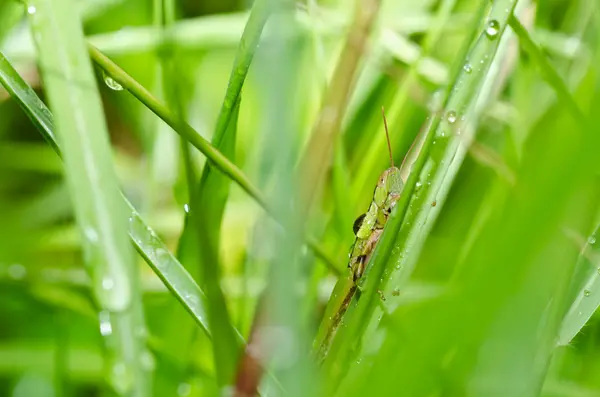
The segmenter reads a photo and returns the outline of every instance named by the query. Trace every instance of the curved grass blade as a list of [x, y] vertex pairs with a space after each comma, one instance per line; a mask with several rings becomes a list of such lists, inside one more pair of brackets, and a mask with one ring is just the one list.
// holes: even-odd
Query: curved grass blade
[[[170, 126], [179, 134], [204, 154], [214, 167], [230, 178], [252, 197], [274, 220], [279, 220], [281, 216], [266, 200], [261, 192], [255, 187], [244, 173], [224, 155], [213, 146], [188, 124], [179, 120], [176, 115], [156, 98], [145, 88], [97, 49], [89, 44], [89, 50], [92, 60], [112, 78]], [[325, 250], [320, 247], [317, 240], [310, 236], [305, 236], [305, 240], [308, 247], [327, 265], [329, 269], [337, 275], [341, 274], [339, 267], [330, 259]]]
[[[200, 268], [201, 283], [205, 286], [209, 300], [207, 308], [211, 326], [211, 332], [214, 336], [213, 341], [213, 350], [218, 382], [221, 387], [231, 384], [240, 350], [233, 330], [224, 295], [220, 287], [219, 253], [222, 217], [229, 190], [229, 179], [217, 172], [207, 163], [203, 171], [201, 179], [197, 189], [192, 195], [190, 202], [190, 208], [186, 218], [186, 225], [180, 240], [178, 251], [178, 256], [184, 263], [199, 264]], [[233, 117], [229, 128], [219, 145], [214, 145], [226, 155], [233, 157], [234, 153], [237, 125], [238, 105], [234, 107]]]
[[[129, 229], [129, 235], [136, 249], [156, 274], [181, 303], [207, 335], [210, 335], [206, 314], [204, 293], [181, 264], [169, 251], [165, 244], [158, 238], [156, 234], [141, 218], [135, 209], [125, 197], [121, 195], [131, 214]], [[52, 114], [29, 85], [24, 81], [4, 56], [0, 52], [0, 82], [10, 94], [19, 104], [43, 136], [57, 152], [60, 156], [60, 149], [55, 139], [53, 118]]]
[[[219, 386], [224, 387], [232, 383], [240, 351], [240, 347], [230, 317], [225, 298], [220, 286], [220, 244], [222, 219], [229, 192], [230, 179], [215, 169], [211, 162], [207, 162], [204, 167], [201, 178], [197, 187], [189, 185], [190, 193], [189, 210], [178, 250], [178, 256], [185, 263], [200, 265], [201, 283], [205, 286], [208, 296], [208, 311], [213, 339], [213, 355]], [[254, 4], [240, 41], [230, 76], [224, 100], [219, 114], [211, 144], [229, 159], [234, 160], [238, 118], [242, 88], [266, 23], [271, 11], [267, 1], [261, 0]]]
[[[461, 146], [461, 140], [457, 138], [451, 139], [447, 131], [453, 131], [454, 127], [447, 117], [441, 118], [436, 113], [424, 132], [421, 148], [416, 159], [407, 159], [408, 166], [400, 171], [404, 173], [410, 171], [402, 194], [378, 244], [365, 274], [361, 280], [365, 290], [355, 310], [348, 312], [349, 318], [348, 325], [334, 341], [325, 368], [332, 380], [331, 387], [336, 388], [340, 379], [347, 371], [347, 366], [354, 362], [354, 357], [360, 353], [360, 342], [367, 328], [375, 331], [381, 315], [379, 290], [392, 302], [386, 304], [393, 306], [393, 290], [404, 287], [434, 221], [466, 151]], [[460, 115], [465, 113], [473, 103], [468, 98], [475, 98], [498, 45], [499, 38], [503, 30], [499, 30], [491, 39], [484, 32], [480, 33], [473, 49], [469, 51], [470, 46], [479, 31], [481, 18], [487, 6], [487, 2], [481, 1], [478, 16], [474, 18], [470, 31], [455, 65], [452, 83], [446, 89], [443, 101], [443, 109], [450, 109]], [[475, 73], [465, 71], [463, 67], [468, 52], [471, 62], [482, 65], [480, 70]], [[413, 196], [417, 180], [420, 182], [419, 192]], [[453, 87], [461, 85], [461, 90], [451, 91]], [[410, 201], [411, 210], [406, 212]], [[430, 205], [437, 199], [436, 206]], [[430, 181], [428, 175], [435, 175]]]
[[99, 307], [100, 331], [104, 339], [108, 355], [107, 380], [116, 394], [124, 396], [145, 396], [151, 394], [151, 367], [143, 364], [139, 357], [149, 353], [145, 345], [145, 324], [136, 263], [132, 247], [127, 243], [126, 224], [126, 207], [119, 198], [119, 187], [112, 160], [112, 154], [101, 102], [91, 63], [88, 57], [82, 27], [74, 6], [71, 1], [40, 0], [28, 3], [28, 14], [39, 57], [40, 69], [49, 100], [56, 115], [58, 136], [63, 149], [64, 171], [74, 207], [75, 217], [83, 239], [83, 259], [92, 280], [92, 292]]

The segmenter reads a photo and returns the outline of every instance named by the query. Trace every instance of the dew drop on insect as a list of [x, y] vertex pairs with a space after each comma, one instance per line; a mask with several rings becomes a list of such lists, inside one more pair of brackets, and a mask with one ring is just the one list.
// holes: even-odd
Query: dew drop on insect
[[496, 20], [490, 20], [487, 26], [485, 31], [486, 35], [489, 39], [493, 39], [497, 38], [498, 35], [500, 30], [500, 25], [498, 21]]
[[588, 244], [593, 245], [596, 243], [596, 238], [595, 234], [591, 234], [593, 235], [589, 236], [588, 240]]
[[463, 66], [463, 70], [468, 74], [472, 73], [473, 69], [471, 65], [468, 63], [467, 63]]
[[106, 86], [112, 90], [117, 91], [122, 91], [123, 87], [116, 81], [111, 77], [103, 73], [103, 78], [106, 85]]
[[583, 294], [584, 294], [585, 297], [589, 297], [591, 294], [592, 293], [588, 290], [584, 290]]
[[36, 7], [33, 5], [31, 5], [27, 7], [27, 13], [31, 15], [36, 13]]
[[447, 114], [447, 120], [450, 124], [454, 124], [457, 120], [457, 116], [455, 111], [449, 111]]

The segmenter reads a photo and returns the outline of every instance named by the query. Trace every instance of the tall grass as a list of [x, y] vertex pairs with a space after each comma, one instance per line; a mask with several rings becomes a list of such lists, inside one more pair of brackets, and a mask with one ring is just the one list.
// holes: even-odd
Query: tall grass
[[[190, 396], [223, 395], [591, 396], [600, 394], [596, 370], [599, 293], [597, 256], [599, 123], [592, 112], [599, 106], [600, 7], [592, 0], [535, 4], [521, 0], [414, 2], [343, 1], [295, 3], [257, 0], [248, 10], [235, 2], [111, 1], [80, 3], [63, 0], [37, 0], [24, 4], [0, 3], [0, 140], [0, 206], [5, 220], [0, 225], [0, 276], [4, 330], [0, 346], [0, 394], [14, 396], [171, 395]], [[379, 109], [387, 109], [394, 162], [402, 165], [404, 189], [352, 299], [322, 363], [316, 363], [310, 349], [320, 324], [327, 329], [337, 297], [328, 297], [352, 282], [346, 266], [354, 218], [366, 210], [379, 175], [389, 164]]]

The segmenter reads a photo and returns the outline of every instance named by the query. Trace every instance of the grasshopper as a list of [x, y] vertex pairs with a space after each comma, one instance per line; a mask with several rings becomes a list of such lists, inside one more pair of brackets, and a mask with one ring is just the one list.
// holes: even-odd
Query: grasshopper
[[401, 194], [404, 185], [400, 169], [394, 166], [387, 123], [383, 109], [382, 113], [389, 153], [391, 166], [382, 173], [375, 188], [372, 201], [366, 213], [359, 216], [354, 222], [353, 229], [356, 238], [350, 250], [348, 266], [350, 273], [347, 280], [337, 283], [324, 317], [331, 320], [322, 322], [315, 343], [318, 347], [317, 358], [321, 362], [328, 353], [331, 342], [340, 325], [342, 318], [351, 302], [359, 286], [358, 282], [363, 275], [372, 254], [381, 236], [386, 223]]

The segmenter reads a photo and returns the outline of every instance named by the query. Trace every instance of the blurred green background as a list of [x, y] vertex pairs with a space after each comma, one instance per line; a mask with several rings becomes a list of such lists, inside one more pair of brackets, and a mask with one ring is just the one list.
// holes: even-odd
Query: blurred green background
[[[384, 0], [364, 52], [323, 175], [310, 215], [298, 222], [316, 238], [344, 279], [354, 219], [368, 207], [378, 176], [389, 164], [380, 109], [386, 107], [395, 162], [400, 164], [415, 137], [436, 116], [443, 119], [417, 183], [403, 224], [381, 277], [382, 306], [345, 321], [350, 329], [359, 321], [361, 342], [342, 334], [342, 371], [333, 364], [319, 368], [305, 358], [337, 276], [325, 262], [292, 238], [286, 239], [253, 198], [232, 182], [228, 194], [205, 184], [205, 195], [226, 198], [222, 223], [210, 224], [219, 254], [211, 256], [197, 250], [202, 234], [184, 237], [191, 193], [197, 188], [206, 157], [175, 134], [173, 130], [98, 67], [94, 66], [119, 186], [143, 218], [208, 295], [212, 278], [203, 269], [218, 262], [218, 281], [227, 305], [227, 319], [247, 340], [254, 320], [258, 299], [267, 286], [275, 283], [275, 297], [290, 296], [281, 307], [294, 315], [290, 324], [301, 340], [288, 352], [295, 364], [272, 364], [263, 386], [262, 395], [286, 395], [273, 385], [280, 382], [290, 395], [513, 396], [600, 396], [600, 322], [594, 312], [600, 301], [600, 260], [595, 231], [600, 221], [598, 163], [600, 124], [600, 9], [597, 0], [519, 1], [514, 11], [549, 64], [532, 54], [508, 27], [498, 48], [462, 59], [462, 48], [478, 48], [469, 32], [489, 29], [488, 8], [512, 10], [513, 1]], [[142, 395], [130, 391], [131, 376], [108, 364], [112, 347], [103, 340], [104, 312], [95, 300], [73, 208], [74, 195], [65, 181], [63, 164], [9, 92], [0, 90], [0, 397]], [[354, 1], [290, 1], [267, 23], [244, 84], [231, 159], [273, 204], [283, 208], [295, 195], [294, 166], [304, 154], [353, 19]], [[252, 5], [249, 1], [82, 0], [67, 2], [75, 7], [87, 39], [210, 141], [213, 137], [239, 42]], [[220, 365], [235, 373], [237, 364], [219, 362], [218, 335], [211, 341], [140, 256], [136, 255], [147, 331], [140, 338], [147, 339], [138, 364], [151, 374], [152, 396], [230, 395], [233, 378], [222, 383]], [[0, 0], [0, 50], [37, 94], [48, 104], [27, 12], [32, 5], [38, 13], [49, 1]], [[202, 224], [220, 205], [206, 198], [207, 207], [193, 207]], [[446, 87], [450, 94], [463, 108], [444, 108]], [[285, 227], [294, 235], [293, 214]], [[558, 80], [548, 73], [548, 64], [557, 70]], [[458, 124], [447, 116], [458, 112]], [[468, 75], [481, 77], [469, 84]]]

